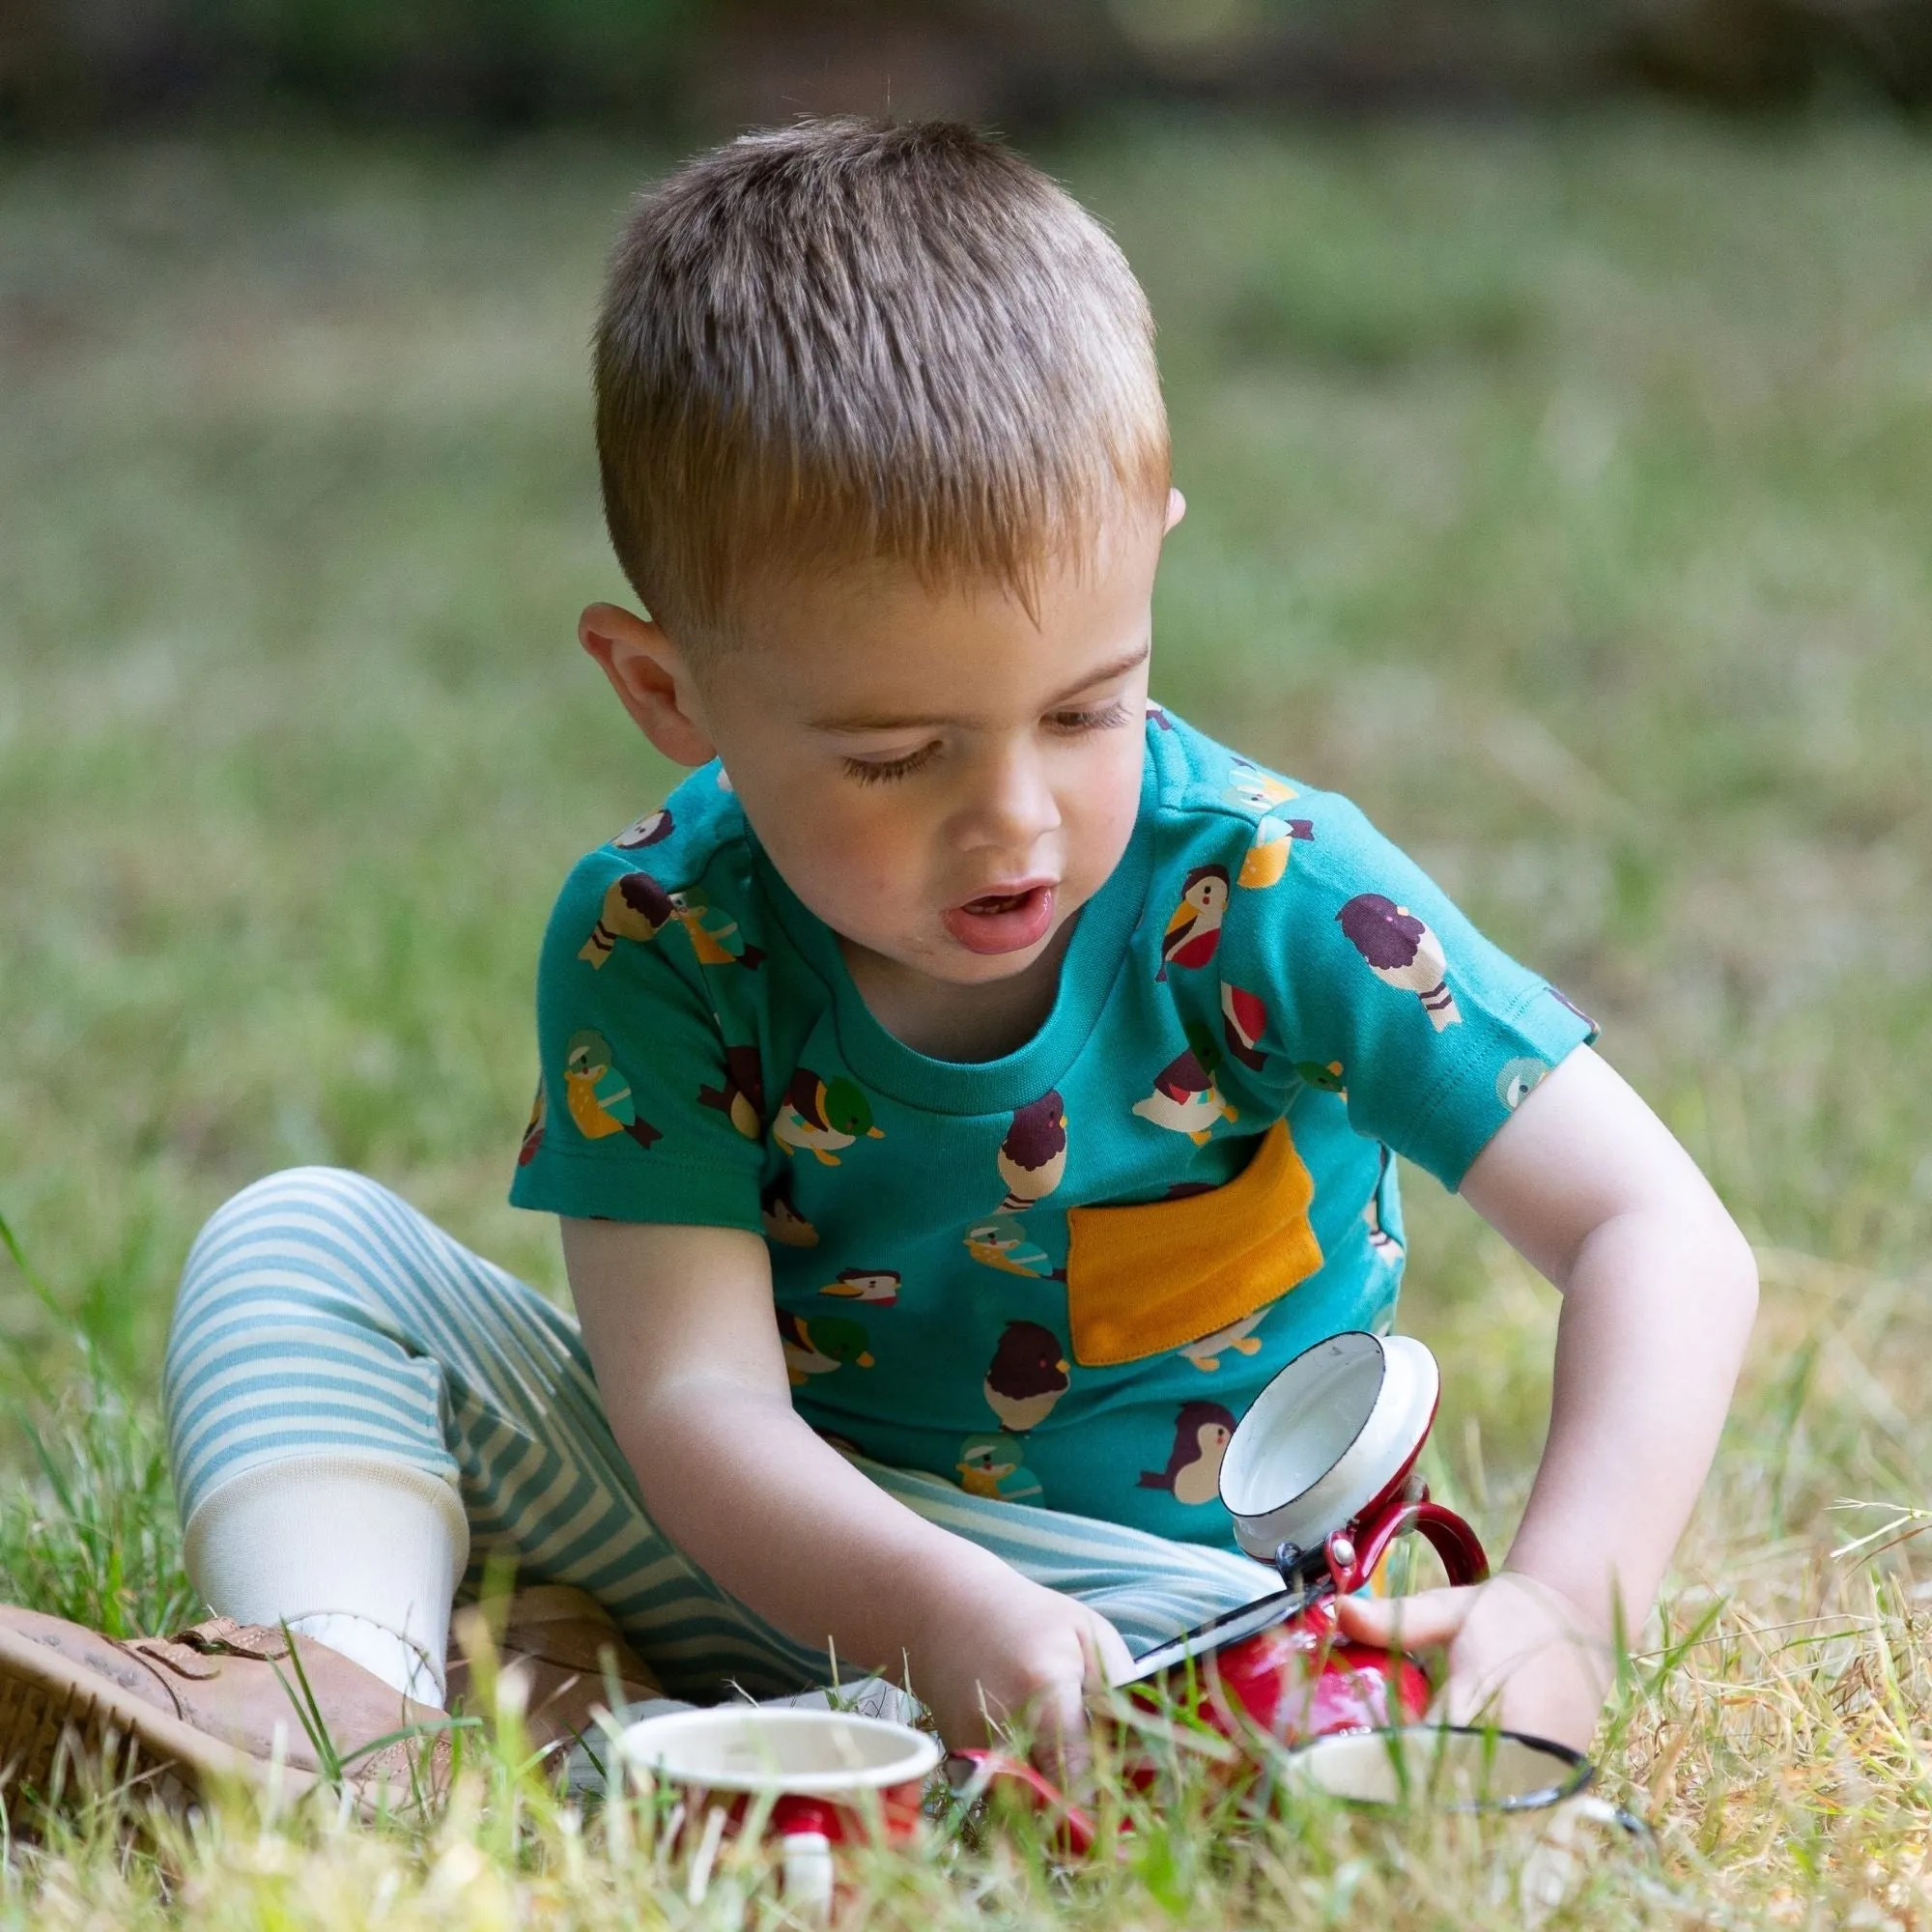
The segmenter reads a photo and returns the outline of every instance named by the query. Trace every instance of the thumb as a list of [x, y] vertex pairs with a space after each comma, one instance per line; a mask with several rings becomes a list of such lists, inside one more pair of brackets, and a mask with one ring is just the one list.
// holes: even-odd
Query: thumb
[[1459, 1634], [1473, 1605], [1477, 1586], [1434, 1589], [1408, 1596], [1379, 1599], [1350, 1595], [1337, 1598], [1335, 1606], [1337, 1627], [1346, 1638], [1382, 1648], [1431, 1648], [1448, 1645]]

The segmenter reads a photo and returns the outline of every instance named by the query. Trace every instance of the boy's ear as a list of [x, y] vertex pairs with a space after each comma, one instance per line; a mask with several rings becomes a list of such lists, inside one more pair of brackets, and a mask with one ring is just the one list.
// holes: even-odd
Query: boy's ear
[[598, 663], [626, 710], [659, 751], [678, 764], [694, 767], [708, 762], [716, 751], [705, 729], [694, 683], [678, 648], [657, 623], [606, 602], [587, 606], [580, 619], [578, 634], [582, 648]]
[[1168, 497], [1163, 531], [1163, 535], [1172, 531], [1183, 518], [1186, 508], [1185, 498], [1178, 489], [1171, 488]]

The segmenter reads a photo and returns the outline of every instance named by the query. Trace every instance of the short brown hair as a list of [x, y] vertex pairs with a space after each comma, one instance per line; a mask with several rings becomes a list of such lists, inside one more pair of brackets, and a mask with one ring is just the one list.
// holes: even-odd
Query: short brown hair
[[651, 613], [678, 638], [727, 630], [739, 586], [763, 571], [883, 558], [909, 565], [933, 585], [991, 576], [1025, 599], [1048, 559], [1089, 552], [1110, 508], [1165, 502], [1170, 451], [1146, 299], [1116, 243], [1066, 192], [1009, 150], [961, 125], [835, 119], [748, 135], [692, 160], [639, 199], [614, 249], [595, 340], [596, 427], [607, 523], [620, 564]]

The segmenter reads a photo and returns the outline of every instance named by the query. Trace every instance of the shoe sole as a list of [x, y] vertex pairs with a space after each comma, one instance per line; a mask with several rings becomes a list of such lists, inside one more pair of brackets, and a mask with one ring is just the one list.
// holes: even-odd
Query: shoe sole
[[[103, 1773], [114, 1788], [156, 1799], [168, 1809], [183, 1809], [215, 1784], [266, 1786], [270, 1765], [158, 1710], [100, 1674], [13, 1630], [0, 1627], [0, 1802], [18, 1792], [45, 1802], [59, 1793], [76, 1798], [95, 1795]], [[316, 1782], [313, 1773], [285, 1765], [280, 1774], [282, 1789], [293, 1797]]]

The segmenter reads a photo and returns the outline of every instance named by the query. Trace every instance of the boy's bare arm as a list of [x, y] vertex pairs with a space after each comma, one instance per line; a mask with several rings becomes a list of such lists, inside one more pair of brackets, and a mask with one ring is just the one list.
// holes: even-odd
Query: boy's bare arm
[[1716, 1447], [1756, 1310], [1757, 1280], [1750, 1249], [1694, 1163], [1634, 1091], [1598, 1055], [1581, 1047], [1543, 1082], [1471, 1166], [1460, 1190], [1484, 1217], [1562, 1292], [1548, 1438], [1504, 1574], [1491, 1584], [1345, 1609], [1355, 1634], [1386, 1640], [1399, 1621], [1404, 1643], [1450, 1642], [1449, 1715], [1467, 1719], [1498, 1693], [1504, 1723], [1587, 1746], [1606, 1684], [1607, 1639], [1620, 1620], [1633, 1635], [1641, 1625], [1699, 1492]]
[[1044, 1726], [1073, 1730], [1079, 1725], [1082, 1685], [1099, 1667], [1117, 1677], [1129, 1665], [1122, 1640], [1097, 1614], [1025, 1578], [990, 1553], [922, 1520], [855, 1469], [793, 1411], [774, 1310], [769, 1260], [760, 1237], [735, 1229], [563, 1220], [566, 1265], [602, 1399], [654, 1522], [711, 1577], [780, 1630], [808, 1644], [834, 1645], [842, 1663], [897, 1675], [903, 1664], [952, 1744], [983, 1741], [982, 1702], [996, 1716], [1016, 1716], [1031, 1701]]

